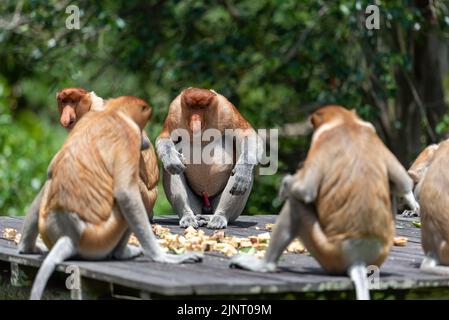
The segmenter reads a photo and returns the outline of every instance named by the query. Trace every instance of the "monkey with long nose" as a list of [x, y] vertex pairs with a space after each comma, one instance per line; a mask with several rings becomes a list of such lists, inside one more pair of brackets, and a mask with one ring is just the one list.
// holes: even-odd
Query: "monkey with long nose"
[[[211, 90], [196, 88], [188, 88], [175, 98], [171, 104], [162, 131], [156, 141], [157, 152], [164, 165], [163, 184], [166, 195], [180, 219], [180, 227], [186, 227], [191, 226], [195, 228], [206, 223], [208, 228], [217, 229], [225, 228], [229, 222], [236, 220], [244, 209], [253, 184], [253, 170], [262, 152], [262, 148], [256, 132], [237, 110], [234, 105], [223, 96]], [[211, 151], [207, 160], [203, 159], [201, 152], [194, 148], [193, 140], [198, 136], [200, 140], [200, 147]], [[220, 139], [209, 141], [205, 136], [212, 132], [217, 134]], [[186, 159], [185, 154], [193, 155], [193, 159]], [[177, 144], [182, 146], [181, 153], [177, 149]], [[231, 147], [226, 147], [227, 143], [231, 143]], [[199, 162], [193, 160], [199, 157]]]
[[373, 126], [369, 123], [362, 120], [354, 113], [340, 106], [326, 106], [315, 111], [310, 117], [314, 130], [311, 146], [303, 166], [292, 176], [285, 177], [279, 194], [286, 200], [275, 226], [265, 257], [261, 260], [249, 255], [241, 255], [234, 257], [231, 266], [262, 272], [271, 272], [276, 270], [277, 261], [285, 249], [294, 238], [300, 237], [307, 249], [326, 271], [332, 274], [348, 274], [354, 282], [358, 299], [369, 299], [366, 265], [381, 266], [392, 246], [395, 227], [391, 208], [390, 191], [390, 184], [397, 195], [402, 196], [409, 207], [414, 210], [420, 210], [412, 192], [413, 183], [404, 168], [378, 137]]

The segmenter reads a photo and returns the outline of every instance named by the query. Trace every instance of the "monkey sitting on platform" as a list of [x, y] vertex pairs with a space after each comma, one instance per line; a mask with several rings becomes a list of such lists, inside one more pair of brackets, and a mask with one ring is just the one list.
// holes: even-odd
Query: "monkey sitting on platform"
[[276, 270], [277, 261], [285, 249], [294, 238], [299, 237], [307, 249], [326, 271], [332, 274], [348, 274], [354, 282], [358, 299], [369, 299], [369, 295], [366, 265], [380, 266], [387, 256], [393, 243], [395, 228], [391, 207], [390, 192], [390, 182], [398, 196], [403, 196], [407, 204], [414, 210], [419, 210], [419, 204], [415, 201], [412, 191], [413, 183], [404, 168], [378, 137], [373, 126], [369, 123], [361, 120], [356, 114], [340, 106], [326, 106], [315, 111], [310, 118], [314, 130], [311, 146], [304, 164], [295, 175], [285, 177], [280, 190], [280, 197], [287, 198], [276, 223], [265, 257], [261, 260], [249, 255], [238, 255], [232, 259], [231, 266], [262, 272], [271, 272]]
[[420, 269], [426, 272], [441, 275], [449, 275], [449, 199], [447, 192], [449, 185], [449, 174], [445, 173], [449, 165], [449, 139], [438, 144], [432, 144], [424, 149], [414, 162], [409, 170], [409, 174], [415, 182], [415, 189], [414, 194], [421, 207], [421, 223], [422, 245], [424, 252], [426, 256], [421, 264]]
[[[38, 229], [47, 247], [51, 248], [38, 273], [32, 288], [31, 299], [40, 299], [47, 281], [57, 264], [74, 256], [96, 260], [111, 257], [118, 259], [130, 259], [143, 253], [153, 261], [165, 263], [181, 263], [201, 261], [201, 256], [194, 253], [189, 253], [177, 256], [164, 253], [157, 243], [148, 220], [139, 190], [139, 170], [140, 152], [142, 148], [142, 132], [151, 115], [151, 107], [144, 101], [135, 97], [120, 97], [108, 101], [104, 111], [87, 113], [73, 129], [61, 149], [52, 160], [48, 173], [48, 180], [43, 189], [37, 223], [28, 225], [28, 230], [33, 236], [27, 237], [28, 247], [34, 247]], [[134, 232], [142, 247], [128, 245], [130, 231]]]
[[[211, 90], [195, 88], [190, 88], [183, 91], [172, 102], [165, 120], [163, 129], [156, 141], [157, 152], [164, 166], [163, 179], [163, 185], [167, 197], [180, 219], [180, 226], [185, 228], [191, 226], [196, 228], [206, 223], [208, 228], [217, 229], [226, 228], [227, 224], [235, 220], [239, 217], [245, 206], [253, 184], [253, 170], [258, 161], [263, 150], [256, 132], [237, 110], [234, 105], [223, 96]], [[175, 143], [181, 144], [183, 149], [181, 154], [176, 148]], [[204, 150], [209, 150], [208, 159], [204, 159]], [[199, 142], [200, 150], [194, 147], [196, 138]], [[188, 157], [183, 157], [187, 154], [193, 154], [193, 160]], [[241, 151], [237, 159], [236, 154], [240, 147]], [[219, 137], [215, 140], [211, 138], [213, 134]], [[173, 137], [174, 133], [181, 136]], [[211, 212], [212, 216], [205, 216]], [[186, 163], [186, 159], [191, 162]]]

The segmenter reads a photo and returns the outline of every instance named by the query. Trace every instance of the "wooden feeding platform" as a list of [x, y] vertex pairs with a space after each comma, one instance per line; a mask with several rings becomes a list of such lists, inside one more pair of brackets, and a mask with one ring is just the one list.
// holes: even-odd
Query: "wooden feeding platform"
[[[264, 274], [229, 268], [229, 258], [218, 252], [205, 253], [203, 263], [199, 264], [170, 265], [151, 262], [143, 257], [130, 261], [84, 261], [72, 260], [60, 264], [46, 289], [44, 298], [141, 298], [145, 299], [176, 298], [198, 299], [211, 298], [253, 298], [354, 299], [353, 285], [347, 276], [328, 276], [310, 255], [288, 253], [284, 254], [280, 263], [280, 272]], [[420, 229], [411, 224], [413, 219], [397, 218], [397, 236], [404, 236], [409, 239], [405, 247], [393, 247], [388, 259], [381, 268], [379, 287], [371, 291], [373, 299], [406, 298], [449, 298], [449, 277], [437, 276], [423, 273], [417, 269], [423, 257], [420, 241]], [[30, 286], [42, 261], [42, 255], [26, 255], [18, 254], [16, 244], [10, 240], [0, 239], [0, 272], [2, 279], [0, 285], [0, 298], [28, 298]], [[242, 216], [226, 230], [226, 234], [241, 237], [246, 237], [265, 232], [265, 224], [275, 222], [276, 216], [269, 215]], [[154, 222], [170, 229], [172, 233], [183, 233], [182, 229], [178, 227], [178, 219], [174, 216], [157, 216]], [[67, 290], [65, 283], [69, 275], [65, 272], [69, 266], [78, 266], [80, 289]], [[21, 230], [23, 219], [15, 217], [0, 217], [0, 232], [9, 227]], [[203, 229], [206, 234], [211, 234], [213, 230]]]

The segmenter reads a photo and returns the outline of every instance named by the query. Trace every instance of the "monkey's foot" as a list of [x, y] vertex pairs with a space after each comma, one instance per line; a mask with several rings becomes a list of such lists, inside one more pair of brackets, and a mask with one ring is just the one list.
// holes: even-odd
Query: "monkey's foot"
[[207, 228], [214, 229], [223, 229], [227, 227], [227, 219], [224, 217], [220, 215], [213, 215], [207, 225]]
[[188, 252], [180, 255], [165, 254], [159, 258], [157, 258], [153, 259], [157, 262], [173, 264], [194, 263], [198, 263], [202, 261], [204, 255], [192, 252]]
[[180, 219], [179, 223], [180, 227], [184, 228], [188, 228], [190, 226], [196, 229], [197, 228], [199, 227], [198, 221], [196, 217], [192, 214], [186, 214]]
[[207, 225], [210, 220], [210, 216], [200, 215], [196, 215], [196, 217], [198, 224], [199, 227], [207, 226]]
[[419, 215], [418, 211], [416, 210], [404, 210], [401, 215], [403, 217], [418, 217]]
[[252, 255], [248, 254], [238, 254], [231, 258], [230, 268], [235, 268], [253, 271], [258, 272], [276, 272], [276, 265], [273, 263], [267, 263], [263, 260], [259, 259]]
[[21, 243], [19, 243], [18, 252], [21, 254], [42, 254], [48, 250], [44, 243], [43, 242], [38, 240], [33, 248], [25, 245]]
[[119, 250], [113, 253], [113, 258], [119, 260], [127, 260], [135, 258], [143, 254], [143, 252], [142, 247], [128, 244], [121, 250]]

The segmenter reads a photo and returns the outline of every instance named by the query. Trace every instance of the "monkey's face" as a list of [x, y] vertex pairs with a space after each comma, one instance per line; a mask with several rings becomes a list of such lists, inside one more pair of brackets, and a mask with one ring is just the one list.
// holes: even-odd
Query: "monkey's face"
[[79, 88], [66, 88], [57, 94], [57, 100], [58, 108], [60, 115], [60, 122], [62, 126], [69, 130], [71, 130], [79, 119], [86, 113], [90, 110], [91, 103], [89, 98], [89, 94], [83, 89]]
[[205, 129], [208, 117], [210, 117], [216, 104], [216, 93], [212, 92], [211, 90], [199, 88], [189, 88], [184, 91], [181, 97], [181, 104], [183, 116], [188, 127], [193, 133], [197, 133], [201, 132]]

